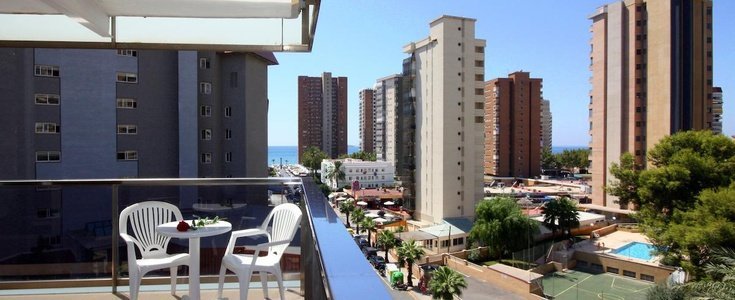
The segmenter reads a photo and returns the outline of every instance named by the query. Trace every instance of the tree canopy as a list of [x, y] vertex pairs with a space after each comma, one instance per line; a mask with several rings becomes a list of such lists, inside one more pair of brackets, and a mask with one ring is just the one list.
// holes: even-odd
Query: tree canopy
[[412, 277], [413, 270], [412, 266], [414, 262], [420, 259], [424, 254], [424, 250], [413, 240], [409, 240], [403, 242], [398, 248], [397, 250], [399, 258], [399, 261], [402, 266], [403, 262], [407, 263], [408, 272], [408, 276], [407, 278], [409, 286], [413, 286]]
[[553, 154], [550, 148], [546, 147], [542, 149], [541, 156], [541, 168], [544, 169], [557, 169], [560, 167], [556, 155]]
[[566, 168], [576, 168], [585, 169], [589, 167], [589, 157], [590, 153], [589, 149], [583, 148], [578, 149], [568, 149], [556, 155], [556, 160], [561, 167]]
[[429, 284], [429, 288], [433, 299], [452, 300], [456, 296], [462, 296], [462, 290], [467, 288], [467, 283], [463, 276], [459, 273], [445, 266], [441, 266], [433, 272]]
[[315, 173], [315, 170], [320, 169], [322, 160], [328, 158], [327, 154], [318, 148], [313, 146], [309, 146], [305, 151], [302, 156], [302, 162], [304, 166], [312, 170], [312, 173]]
[[543, 222], [546, 227], [552, 230], [552, 234], [559, 230], [568, 234], [571, 234], [571, 229], [579, 226], [579, 216], [576, 204], [567, 197], [562, 198], [547, 202], [542, 209], [544, 216]]
[[476, 208], [475, 216], [476, 220], [470, 232], [469, 237], [478, 244], [488, 246], [493, 256], [500, 257], [509, 251], [520, 249], [526, 247], [533, 239], [533, 235], [538, 232], [538, 223], [532, 220], [527, 216], [522, 213], [520, 206], [516, 203], [514, 199], [506, 197], [496, 197], [490, 199], [481, 201]]
[[374, 153], [370, 152], [366, 152], [361, 150], [348, 155], [347, 154], [343, 154], [338, 157], [341, 158], [347, 158], [360, 159], [364, 161], [376, 161], [378, 156]]
[[619, 197], [621, 204], [633, 203], [640, 209], [635, 216], [640, 222], [644, 233], [664, 256], [664, 263], [682, 266], [696, 277], [704, 276], [703, 267], [710, 258], [711, 249], [722, 247], [735, 248], [735, 209], [731, 208], [735, 199], [735, 143], [730, 138], [707, 131], [689, 131], [677, 133], [664, 138], [648, 152], [648, 169], [637, 171], [637, 167], [633, 165], [630, 154], [622, 155], [620, 164], [611, 167], [611, 172], [617, 179], [606, 188], [613, 195]]

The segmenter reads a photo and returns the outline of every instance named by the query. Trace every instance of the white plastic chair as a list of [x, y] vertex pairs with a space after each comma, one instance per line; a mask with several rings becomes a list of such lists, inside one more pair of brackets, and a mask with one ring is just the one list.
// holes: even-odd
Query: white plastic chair
[[[284, 252], [292, 240], [299, 226], [302, 215], [301, 209], [296, 204], [286, 203], [275, 207], [266, 218], [262, 225], [258, 228], [233, 231], [223, 258], [219, 276], [218, 299], [222, 299], [222, 293], [225, 275], [228, 268], [238, 276], [241, 300], [247, 299], [251, 276], [255, 272], [259, 273], [265, 298], [268, 298], [267, 273], [274, 274], [278, 283], [281, 300], [285, 299], [285, 293], [280, 265], [280, 260]], [[269, 241], [250, 248], [255, 250], [254, 255], [244, 254], [235, 254], [233, 250], [239, 237], [266, 235]], [[259, 256], [261, 252], [266, 252], [267, 256]]]
[[[171, 276], [171, 293], [175, 296], [177, 270], [179, 265], [188, 265], [190, 258], [189, 253], [167, 254], [167, 247], [171, 238], [158, 234], [156, 230], [157, 225], [184, 219], [178, 208], [170, 203], [155, 201], [148, 201], [131, 205], [122, 211], [119, 218], [120, 235], [127, 244], [127, 250], [130, 292], [130, 300], [136, 300], [138, 295], [142, 277], [150, 271], [160, 269], [169, 268]], [[142, 258], [137, 260], [135, 250], [136, 245], [141, 254]], [[128, 235], [128, 225], [130, 225], [132, 232]]]

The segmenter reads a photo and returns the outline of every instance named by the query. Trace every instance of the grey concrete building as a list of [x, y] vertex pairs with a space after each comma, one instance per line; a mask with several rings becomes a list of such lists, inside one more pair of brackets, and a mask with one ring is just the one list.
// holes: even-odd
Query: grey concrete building
[[267, 67], [277, 63], [272, 54], [233, 53], [181, 51], [4, 48], [0, 52], [0, 97], [6, 108], [0, 112], [0, 120], [5, 138], [0, 142], [1, 179], [154, 178], [177, 177], [267, 177]]

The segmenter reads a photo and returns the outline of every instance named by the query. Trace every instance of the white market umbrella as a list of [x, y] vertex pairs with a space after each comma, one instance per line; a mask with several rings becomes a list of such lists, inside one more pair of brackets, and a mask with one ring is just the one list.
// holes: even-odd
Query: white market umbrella
[[379, 217], [372, 220], [375, 222], [377, 222], [381, 223], [386, 222], [389, 220], [382, 218]]
[[384, 217], [389, 218], [395, 217], [393, 216], [395, 215], [388, 213], [384, 214]]
[[383, 205], [392, 206], [390, 205], [395, 205], [395, 203], [391, 201], [387, 201], [383, 203]]
[[341, 196], [339, 197], [335, 200], [342, 201], [343, 201], [347, 199], [348, 198], [345, 198]]
[[373, 218], [378, 218], [379, 216], [378, 214], [374, 213], [368, 213], [364, 215], [366, 216], [364, 217]]
[[366, 206], [367, 204], [367, 203], [363, 201], [359, 201], [355, 204], [362, 206]]

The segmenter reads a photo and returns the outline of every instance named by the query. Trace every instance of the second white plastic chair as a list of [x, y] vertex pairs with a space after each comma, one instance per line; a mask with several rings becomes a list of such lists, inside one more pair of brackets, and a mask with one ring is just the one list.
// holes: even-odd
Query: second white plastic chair
[[[247, 300], [250, 279], [254, 272], [259, 272], [265, 298], [268, 298], [267, 288], [267, 272], [275, 276], [278, 283], [281, 300], [285, 299], [285, 292], [280, 265], [280, 260], [284, 252], [292, 240], [300, 224], [302, 213], [300, 208], [296, 204], [286, 203], [277, 206], [270, 212], [261, 226], [257, 228], [236, 231], [232, 232], [222, 263], [219, 275], [218, 299], [222, 299], [222, 292], [226, 270], [231, 270], [238, 276], [241, 300]], [[256, 250], [253, 254], [234, 254], [234, 248], [239, 237], [265, 235], [269, 241], [249, 248]], [[268, 255], [259, 256], [263, 252]]]

